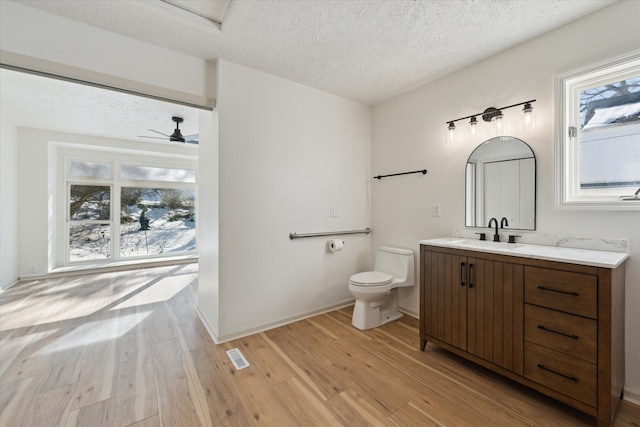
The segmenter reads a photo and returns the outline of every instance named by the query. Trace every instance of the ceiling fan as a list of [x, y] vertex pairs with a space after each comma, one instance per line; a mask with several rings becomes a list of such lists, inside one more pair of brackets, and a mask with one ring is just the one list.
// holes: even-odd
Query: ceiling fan
[[154, 132], [158, 134], [163, 135], [163, 138], [150, 136], [139, 136], [144, 138], [163, 139], [168, 140], [172, 142], [189, 143], [194, 144], [199, 144], [198, 138], [198, 134], [190, 135], [183, 136], [179, 128], [179, 124], [185, 120], [182, 117], [174, 116], [173, 115], [172, 120], [176, 123], [176, 127], [171, 135], [166, 134], [153, 129], [148, 129], [149, 131]]

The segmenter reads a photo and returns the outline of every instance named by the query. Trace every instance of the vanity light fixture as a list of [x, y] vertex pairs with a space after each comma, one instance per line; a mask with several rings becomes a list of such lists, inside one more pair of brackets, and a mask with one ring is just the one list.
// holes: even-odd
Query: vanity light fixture
[[456, 131], [455, 122], [468, 119], [470, 127], [469, 132], [470, 139], [473, 139], [478, 133], [478, 124], [480, 123], [476, 117], [481, 116], [483, 121], [491, 123], [494, 137], [504, 132], [504, 110], [518, 106], [524, 106], [522, 109], [523, 118], [521, 121], [523, 127], [535, 127], [535, 111], [532, 105], [536, 100], [534, 99], [499, 108], [489, 107], [482, 112], [463, 117], [458, 119], [447, 121], [448, 138], [448, 142], [453, 142], [457, 139], [455, 135]]

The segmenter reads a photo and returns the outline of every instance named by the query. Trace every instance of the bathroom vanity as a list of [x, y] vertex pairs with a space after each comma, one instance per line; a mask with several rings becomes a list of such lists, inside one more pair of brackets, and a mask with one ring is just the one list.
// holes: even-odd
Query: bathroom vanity
[[624, 385], [624, 289], [626, 253], [523, 244], [514, 244], [458, 238], [443, 238], [421, 241], [420, 260], [420, 334], [422, 350], [430, 342], [589, 414], [596, 418], [599, 426], [610, 426]]

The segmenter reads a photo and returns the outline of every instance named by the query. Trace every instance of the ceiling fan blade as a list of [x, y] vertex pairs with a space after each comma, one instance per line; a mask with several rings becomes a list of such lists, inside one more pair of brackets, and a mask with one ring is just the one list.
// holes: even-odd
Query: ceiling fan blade
[[150, 131], [157, 133], [166, 137], [166, 138], [170, 138], [170, 136], [166, 134], [153, 129], [147, 129]]
[[185, 142], [195, 144], [199, 144], [198, 138], [199, 140], [199, 134], [193, 134], [191, 135], [186, 135], [184, 136]]
[[152, 136], [148, 136], [138, 135], [138, 137], [143, 138], [158, 139], [163, 140], [167, 140], [167, 138], [156, 137]]

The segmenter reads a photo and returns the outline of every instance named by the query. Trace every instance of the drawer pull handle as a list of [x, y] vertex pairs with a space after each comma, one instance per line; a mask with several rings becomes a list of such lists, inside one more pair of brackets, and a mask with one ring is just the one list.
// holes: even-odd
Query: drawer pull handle
[[567, 379], [572, 381], [574, 382], [578, 382], [578, 378], [573, 377], [554, 370], [546, 367], [542, 364], [537, 364], [537, 367]]
[[549, 288], [542, 286], [537, 286], [538, 289], [545, 291], [553, 292], [568, 295], [575, 296], [579, 296], [579, 293], [575, 292], [569, 292], [555, 289]]
[[537, 328], [545, 331], [553, 333], [570, 338], [575, 340], [579, 339], [579, 336], [569, 334], [551, 329], [548, 328], [543, 325], [537, 325]]

